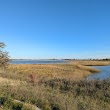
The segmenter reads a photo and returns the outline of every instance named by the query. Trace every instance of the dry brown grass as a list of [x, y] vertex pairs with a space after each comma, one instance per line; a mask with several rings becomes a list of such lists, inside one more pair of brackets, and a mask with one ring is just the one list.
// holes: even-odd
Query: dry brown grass
[[[103, 86], [101, 82], [94, 82], [78, 81], [81, 79], [90, 74], [95, 73], [100, 71], [96, 69], [85, 65], [95, 65], [99, 63], [93, 62], [81, 61], [77, 61], [66, 64], [23, 64], [17, 65], [13, 64], [8, 67], [7, 71], [0, 71], [0, 92], [1, 96], [4, 96], [8, 98], [12, 98], [15, 100], [23, 101], [25, 103], [29, 103], [37, 106], [43, 110], [55, 110], [52, 108], [56, 107], [60, 109], [58, 110], [101, 110], [104, 108], [108, 110], [110, 109], [109, 103], [108, 102], [110, 102], [108, 98], [109, 96], [109, 82], [103, 82]], [[103, 65], [106, 63], [102, 62], [104, 63]], [[107, 102], [105, 102], [106, 99]], [[99, 88], [102, 87], [101, 89]]]
[[8, 85], [17, 86], [21, 84], [22, 83], [23, 84], [24, 83], [25, 84], [27, 82], [17, 80], [7, 79], [9, 78], [4, 78], [0, 77], [0, 85], [6, 85], [4, 84]]
[[90, 66], [103, 66], [110, 65], [110, 61], [99, 61], [85, 60], [79, 60], [75, 61], [71, 61], [68, 63], [72, 64], [76, 64], [78, 65], [81, 64], [79, 65]]
[[64, 78], [72, 80], [77, 80], [82, 78], [92, 73], [95, 73], [100, 71], [94, 68], [89, 67], [77, 64], [33, 64], [35, 65], [31, 64], [23, 64], [19, 65], [13, 64], [10, 65], [9, 66], [8, 71], [10, 71], [16, 73], [29, 75], [33, 75], [35, 78], [35, 79], [39, 80], [43, 79], [58, 78]]

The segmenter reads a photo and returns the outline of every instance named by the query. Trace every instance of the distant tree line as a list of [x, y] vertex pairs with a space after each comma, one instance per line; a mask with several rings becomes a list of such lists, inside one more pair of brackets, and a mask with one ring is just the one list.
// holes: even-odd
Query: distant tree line
[[105, 61], [109, 61], [110, 59], [108, 58], [106, 58], [101, 60]]

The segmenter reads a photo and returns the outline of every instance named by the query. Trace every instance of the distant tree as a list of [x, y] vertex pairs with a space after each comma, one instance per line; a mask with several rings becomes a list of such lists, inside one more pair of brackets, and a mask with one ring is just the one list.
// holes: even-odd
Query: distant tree
[[0, 67], [7, 67], [9, 61], [9, 57], [8, 52], [4, 51], [4, 49], [6, 45], [2, 42], [0, 42]]

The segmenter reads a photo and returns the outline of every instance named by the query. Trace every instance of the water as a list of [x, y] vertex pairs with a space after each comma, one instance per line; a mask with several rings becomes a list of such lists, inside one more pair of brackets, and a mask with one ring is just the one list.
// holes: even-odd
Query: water
[[94, 74], [94, 73], [88, 76], [87, 79], [88, 80], [92, 80], [97, 79], [101, 80], [108, 79], [110, 78], [110, 65], [106, 66], [93, 66], [93, 68], [96, 68], [100, 70], [101, 72]]
[[64, 60], [13, 60], [9, 63], [12, 64], [55, 64], [62, 63], [66, 63], [66, 61]]

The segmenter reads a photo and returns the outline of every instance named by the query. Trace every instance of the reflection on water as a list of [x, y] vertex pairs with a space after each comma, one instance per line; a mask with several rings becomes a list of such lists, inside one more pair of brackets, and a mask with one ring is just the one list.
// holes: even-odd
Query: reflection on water
[[88, 80], [97, 79], [102, 80], [110, 78], [110, 65], [108, 66], [93, 66], [93, 68], [96, 68], [100, 70], [101, 72], [94, 74], [89, 75], [87, 78], [87, 80], [90, 79]]

